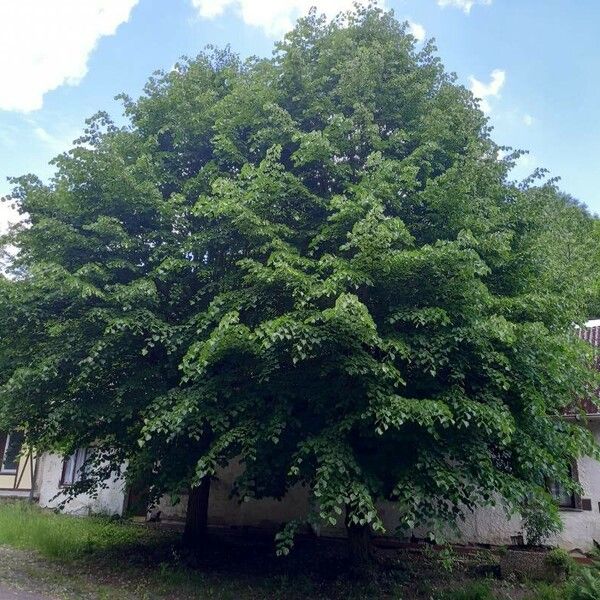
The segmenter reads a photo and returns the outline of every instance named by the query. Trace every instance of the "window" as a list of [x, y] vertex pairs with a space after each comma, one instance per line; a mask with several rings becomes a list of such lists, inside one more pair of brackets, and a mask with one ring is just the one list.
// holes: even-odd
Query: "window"
[[60, 484], [62, 486], [69, 486], [81, 481], [82, 477], [84, 474], [84, 465], [87, 455], [87, 449], [83, 448], [79, 448], [72, 454], [64, 459], [61, 479]]
[[17, 471], [24, 438], [23, 433], [17, 432], [0, 437], [0, 445], [1, 456], [0, 473], [7, 474], [15, 474]]
[[575, 494], [565, 489], [560, 483], [556, 482], [551, 482], [549, 488], [550, 486], [550, 492], [552, 496], [559, 506], [563, 508], [575, 508]]
[[[581, 500], [577, 494], [566, 489], [558, 482], [552, 481], [547, 485], [550, 493], [560, 508], [575, 509], [581, 509]], [[578, 481], [577, 465], [574, 465], [569, 468], [569, 477], [575, 481]]]

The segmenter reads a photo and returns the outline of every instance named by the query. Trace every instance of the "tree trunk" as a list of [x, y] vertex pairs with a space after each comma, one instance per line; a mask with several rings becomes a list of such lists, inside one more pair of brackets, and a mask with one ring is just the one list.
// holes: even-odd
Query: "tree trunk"
[[188, 496], [188, 503], [185, 527], [183, 537], [183, 541], [186, 546], [193, 548], [200, 548], [205, 541], [207, 533], [208, 507], [211, 480], [209, 476], [205, 476], [201, 481], [199, 485], [189, 489]]
[[374, 556], [371, 541], [371, 533], [369, 524], [362, 525], [352, 524], [346, 515], [346, 524], [350, 568], [353, 573], [362, 577], [369, 576], [374, 562]]

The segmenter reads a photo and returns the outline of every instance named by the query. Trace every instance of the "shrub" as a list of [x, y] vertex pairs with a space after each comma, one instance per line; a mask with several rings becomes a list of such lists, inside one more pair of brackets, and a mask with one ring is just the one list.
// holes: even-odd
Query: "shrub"
[[555, 568], [559, 572], [567, 574], [572, 573], [574, 562], [571, 556], [563, 549], [559, 548], [555, 548], [547, 554], [546, 559], [547, 564]]
[[600, 578], [593, 573], [590, 569], [583, 569], [577, 578], [574, 579], [570, 584], [568, 600], [600, 600]]

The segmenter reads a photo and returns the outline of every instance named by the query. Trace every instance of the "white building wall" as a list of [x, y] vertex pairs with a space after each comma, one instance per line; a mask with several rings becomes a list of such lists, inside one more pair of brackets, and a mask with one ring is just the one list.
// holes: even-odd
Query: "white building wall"
[[[578, 471], [579, 481], [583, 489], [582, 499], [589, 499], [591, 503], [591, 510], [561, 509], [560, 513], [563, 523], [563, 531], [551, 537], [545, 542], [549, 545], [562, 547], [567, 550], [580, 550], [585, 552], [593, 550], [595, 546], [594, 541], [600, 542], [600, 463], [592, 458], [584, 457], [578, 461]], [[523, 533], [523, 528], [520, 519], [514, 518], [509, 521], [501, 508], [478, 509], [461, 527], [463, 541], [497, 545], [510, 545], [512, 537]], [[600, 444], [600, 421], [590, 421], [589, 426], [596, 440]]]
[[[591, 500], [591, 511], [562, 511], [564, 530], [550, 542], [568, 549], [593, 550], [595, 546], [594, 541], [600, 542], [600, 463], [593, 459], [586, 457], [578, 461], [579, 480], [583, 488], [582, 498]], [[600, 422], [596, 421], [590, 424], [596, 441], [600, 443]]]
[[[289, 520], [305, 518], [309, 511], [309, 498], [306, 488], [294, 487], [283, 500], [252, 500], [241, 503], [235, 498], [229, 498], [232, 485], [240, 470], [239, 464], [233, 464], [226, 469], [220, 471], [218, 479], [212, 483], [209, 506], [209, 525], [240, 528], [252, 527], [276, 530]], [[594, 547], [594, 541], [600, 542], [600, 462], [585, 457], [578, 462], [579, 477], [583, 490], [582, 498], [591, 499], [592, 510], [561, 511], [564, 527], [561, 533], [548, 540], [548, 544], [560, 546], [568, 550], [591, 551]], [[523, 534], [522, 522], [517, 518], [508, 519], [501, 508], [483, 508], [470, 515], [459, 526], [461, 536], [452, 540], [458, 542], [497, 545], [509, 545], [514, 543], [514, 538]], [[108, 488], [99, 491], [97, 498], [79, 496], [68, 503], [64, 511], [75, 514], [123, 514], [127, 495], [123, 478], [109, 482]], [[64, 496], [55, 497], [62, 491], [59, 484], [62, 472], [62, 457], [48, 454], [41, 457], [38, 469], [38, 490], [40, 506], [56, 508]], [[174, 506], [166, 496], [152, 512], [161, 511], [161, 520], [184, 520], [187, 503], [184, 495], [181, 502]], [[389, 503], [380, 503], [380, 511], [389, 535], [394, 535], [398, 520], [394, 506]], [[334, 527], [323, 527], [321, 533], [328, 535], [345, 535], [342, 520]], [[600, 443], [600, 421], [595, 421], [589, 424], [596, 438]], [[417, 530], [411, 532], [417, 537], [424, 537], [425, 532]]]
[[[239, 473], [239, 465], [233, 465], [219, 473], [218, 479], [212, 484], [209, 509], [209, 521], [210, 525], [238, 527], [256, 527], [275, 530], [289, 520], [305, 517], [309, 509], [308, 490], [299, 487], [291, 490], [284, 500], [253, 500], [239, 504], [238, 499], [230, 499], [229, 495], [234, 479]], [[590, 551], [594, 549], [594, 541], [600, 541], [600, 463], [590, 458], [583, 458], [578, 463], [579, 480], [583, 489], [582, 498], [591, 500], [592, 510], [560, 510], [564, 526], [561, 533], [547, 540], [548, 545], [556, 545], [568, 550]], [[451, 541], [469, 544], [511, 545], [515, 543], [515, 539], [525, 534], [519, 517], [508, 519], [502, 507], [490, 508], [480, 508], [459, 524], [460, 537], [452, 536]], [[186, 501], [185, 496], [180, 503], [174, 506], [165, 497], [156, 510], [160, 510], [162, 519], [185, 519]], [[398, 522], [398, 517], [393, 504], [384, 502], [378, 506], [389, 536], [394, 535]], [[335, 527], [323, 527], [322, 533], [329, 535], [345, 535], [342, 521]], [[592, 421], [590, 427], [596, 439], [600, 443], [600, 421]], [[413, 534], [417, 537], [425, 537], [425, 531], [413, 530]]]
[[[97, 497], [92, 497], [86, 494], [82, 494], [69, 501], [63, 509], [66, 513], [79, 515], [102, 514], [108, 515], [123, 514], [125, 502], [125, 483], [120, 477], [107, 482], [107, 489], [99, 489]], [[40, 506], [47, 508], [58, 508], [60, 504], [65, 498], [64, 489], [60, 485], [63, 466], [63, 457], [56, 454], [44, 454], [39, 460], [37, 480], [37, 490]]]

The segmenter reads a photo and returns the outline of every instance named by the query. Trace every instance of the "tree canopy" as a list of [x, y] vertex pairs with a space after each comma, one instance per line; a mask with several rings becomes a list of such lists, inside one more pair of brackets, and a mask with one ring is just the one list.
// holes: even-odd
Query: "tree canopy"
[[[127, 123], [117, 127], [106, 113], [97, 113], [73, 148], [56, 158], [56, 176], [46, 185], [33, 175], [16, 178], [12, 200], [26, 219], [3, 239], [14, 251], [9, 276], [0, 282], [0, 424], [22, 429], [35, 448], [68, 451], [86, 444], [96, 449], [78, 490], [99, 485], [126, 460], [130, 477], [143, 473], [156, 495], [194, 489], [236, 456], [245, 466], [234, 490], [242, 497], [282, 497], [292, 485], [305, 484], [314, 498], [314, 518], [334, 523], [344, 518], [350, 530], [384, 530], [376, 503], [383, 499], [396, 503], [400, 530], [422, 525], [436, 531], [478, 506], [502, 502], [545, 533], [558, 527], [558, 513], [543, 483], [550, 478], [572, 487], [565, 473], [574, 457], [597, 452], [586, 428], [561, 416], [592, 384], [589, 354], [572, 330], [587, 317], [595, 265], [595, 221], [550, 181], [511, 182], [510, 171], [519, 153], [502, 153], [474, 97], [444, 70], [431, 41], [421, 47], [392, 13], [360, 8], [329, 23], [312, 13], [276, 45], [273, 58], [240, 60], [232, 51], [212, 49], [151, 78], [137, 101], [122, 95]], [[285, 552], [290, 530], [280, 537]]]

